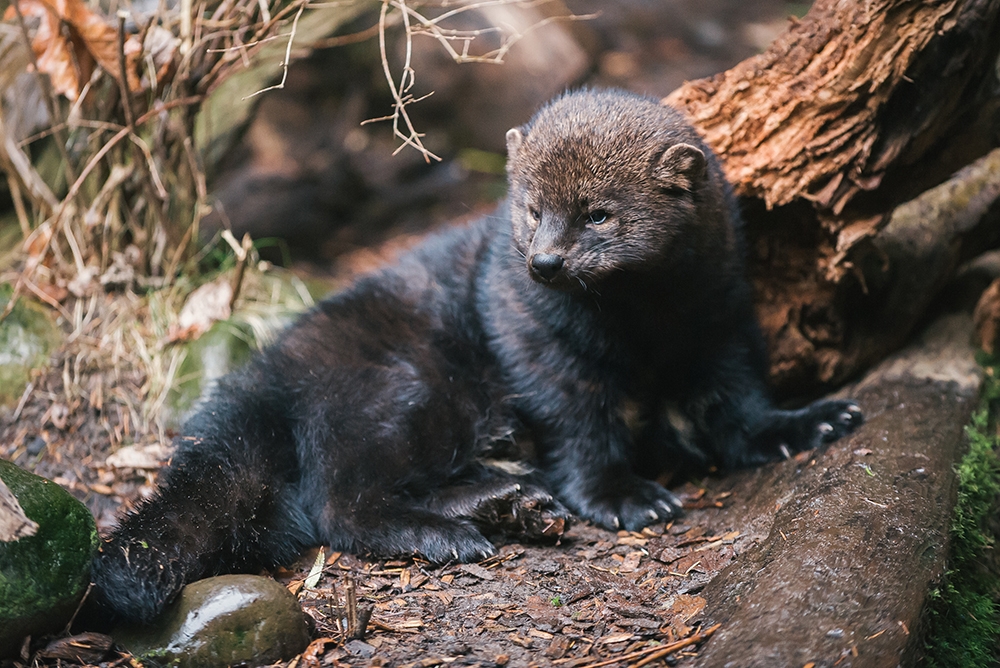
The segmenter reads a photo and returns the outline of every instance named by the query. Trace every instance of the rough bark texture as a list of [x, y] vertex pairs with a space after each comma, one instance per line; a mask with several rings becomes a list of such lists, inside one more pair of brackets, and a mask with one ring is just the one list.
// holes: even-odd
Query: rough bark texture
[[[951, 206], [945, 200], [951, 196], [965, 197], [967, 188], [956, 186], [951, 193], [937, 192], [931, 214], [943, 209], [940, 225], [930, 218], [923, 226], [921, 247], [950, 245], [954, 261], [926, 266], [926, 254], [912, 257], [905, 252], [873, 262], [896, 208], [946, 179], [951, 173], [988, 152], [997, 142], [998, 81], [996, 66], [1000, 42], [1000, 2], [989, 0], [954, 0], [947, 2], [819, 0], [804, 18], [794, 23], [767, 51], [709, 79], [687, 83], [665, 100], [684, 111], [724, 160], [726, 171], [744, 200], [750, 239], [750, 270], [757, 286], [762, 319], [772, 347], [774, 380], [785, 391], [810, 391], [851, 377], [901, 343], [960, 259], [997, 242], [986, 226], [995, 220], [996, 189], [987, 183], [1000, 181], [996, 163], [985, 166], [989, 173], [977, 177], [981, 193], [994, 198], [978, 208], [978, 218], [956, 235]], [[919, 295], [902, 278], [914, 273], [927, 273]], [[866, 325], [874, 312], [880, 315], [878, 332]]]
[[944, 574], [956, 489], [955, 465], [967, 445], [963, 429], [976, 405], [982, 376], [970, 344], [971, 322], [966, 314], [954, 314], [937, 321], [918, 342], [882, 363], [850, 391], [868, 411], [869, 422], [856, 434], [798, 462], [746, 472], [730, 479], [733, 503], [715, 518], [720, 527], [731, 522], [759, 541], [705, 587], [702, 594], [708, 602], [708, 623], [723, 624], [695, 661], [699, 667], [841, 666], [881, 668], [916, 665], [923, 646], [921, 620], [929, 590]]

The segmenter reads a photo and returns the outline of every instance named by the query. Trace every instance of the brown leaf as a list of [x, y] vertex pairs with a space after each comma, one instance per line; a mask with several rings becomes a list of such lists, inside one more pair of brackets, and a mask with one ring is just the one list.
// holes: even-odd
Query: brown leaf
[[335, 644], [338, 642], [332, 638], [318, 638], [310, 643], [310, 644], [302, 654], [300, 658], [300, 665], [304, 668], [320, 668], [321, 665], [320, 658], [326, 651], [327, 645]]
[[232, 284], [227, 280], [221, 278], [201, 286], [189, 295], [175, 323], [170, 326], [167, 336], [167, 342], [195, 340], [211, 327], [214, 322], [227, 319], [231, 314], [230, 304], [233, 294]]
[[478, 564], [461, 564], [459, 567], [463, 572], [483, 580], [493, 580], [494, 578], [492, 573]]
[[676, 637], [685, 637], [691, 632], [691, 628], [685, 623], [703, 610], [707, 602], [703, 597], [681, 594], [674, 599], [672, 606], [664, 612], [664, 618]]
[[[40, 22], [32, 38], [32, 46], [39, 69], [50, 76], [54, 89], [74, 102], [93, 71], [96, 59], [110, 74], [117, 72], [117, 38], [115, 29], [93, 12], [80, 0], [19, 0], [18, 6], [24, 15], [37, 18]], [[17, 15], [12, 5], [4, 15], [5, 20], [11, 20]], [[102, 56], [113, 68], [109, 69], [105, 62], [101, 62]], [[62, 30], [64, 23], [68, 29]]]
[[[56, 92], [76, 101], [97, 64], [115, 79], [119, 79], [121, 70], [117, 28], [104, 17], [93, 11], [81, 0], [19, 0], [18, 5], [23, 15], [38, 18], [39, 24], [32, 38], [32, 46], [39, 69], [49, 75]], [[147, 33], [147, 54], [151, 59], [158, 80], [166, 77], [173, 63], [178, 41], [168, 30], [154, 25]], [[149, 88], [152, 82], [139, 76], [144, 49], [137, 35], [130, 35], [124, 43], [124, 51], [129, 89], [134, 92]], [[12, 5], [4, 14], [4, 20], [12, 20], [17, 14]]]
[[[32, 47], [39, 70], [49, 75], [54, 90], [73, 101], [77, 99], [82, 88], [82, 82], [87, 80], [93, 70], [93, 60], [79, 42], [63, 36], [61, 30], [61, 17], [47, 3], [37, 0], [21, 0], [18, 5], [25, 18], [36, 18], [39, 23], [32, 37]], [[8, 7], [4, 15], [4, 21], [14, 20], [17, 15], [13, 5]]]
[[673, 547], [667, 547], [656, 554], [654, 558], [666, 564], [670, 564], [676, 561], [688, 553], [683, 550]]

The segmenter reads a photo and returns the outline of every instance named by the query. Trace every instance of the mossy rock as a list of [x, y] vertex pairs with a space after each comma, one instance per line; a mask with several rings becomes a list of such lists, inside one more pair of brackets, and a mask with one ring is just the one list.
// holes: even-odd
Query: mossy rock
[[[22, 298], [18, 300], [12, 312], [0, 324], [0, 404], [13, 404], [19, 399], [29, 381], [32, 370], [44, 366], [47, 362], [50, 351], [59, 343], [60, 333], [48, 309]], [[14, 291], [9, 284], [2, 284], [0, 288], [0, 312], [4, 311]]]
[[149, 627], [121, 627], [112, 632], [115, 641], [127, 649], [146, 665], [185, 668], [208, 668], [242, 664], [252, 666], [259, 666], [287, 660], [302, 652], [310, 644], [305, 616], [293, 595], [282, 585], [269, 578], [250, 575], [224, 575], [195, 582], [186, 586], [178, 599]]
[[25, 636], [59, 631], [65, 626], [75, 611], [89, 583], [90, 565], [99, 543], [95, 522], [87, 508], [57, 484], [21, 469], [9, 462], [0, 459], [0, 477], [18, 500], [27, 517], [39, 525], [36, 534], [11, 542], [0, 542], [0, 657], [12, 656], [18, 652]]

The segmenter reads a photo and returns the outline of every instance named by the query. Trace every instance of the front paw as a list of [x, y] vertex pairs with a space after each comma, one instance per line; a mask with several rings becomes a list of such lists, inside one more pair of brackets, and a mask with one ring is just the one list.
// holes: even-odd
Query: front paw
[[796, 451], [810, 449], [835, 441], [855, 431], [864, 421], [862, 410], [853, 400], [820, 400], [795, 413], [799, 414], [793, 421], [793, 442], [788, 444]]
[[575, 504], [577, 514], [607, 529], [635, 531], [656, 522], [668, 521], [681, 513], [682, 503], [675, 495], [656, 482], [629, 475], [628, 477], [601, 485], [584, 499]]
[[855, 431], [864, 421], [862, 410], [853, 400], [819, 400], [802, 409], [791, 411], [774, 411], [767, 423], [756, 435], [751, 451], [764, 461], [783, 458], [788, 459], [795, 453], [816, 448], [824, 444], [832, 442]]

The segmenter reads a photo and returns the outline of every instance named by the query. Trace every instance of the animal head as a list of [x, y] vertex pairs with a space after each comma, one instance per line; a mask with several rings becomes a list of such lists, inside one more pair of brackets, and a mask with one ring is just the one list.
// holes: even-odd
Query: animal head
[[[515, 248], [524, 255], [529, 274], [536, 281], [561, 290], [587, 290], [616, 272], [657, 271], [669, 265], [674, 255], [699, 244], [698, 237], [715, 234], [698, 221], [707, 218], [704, 206], [725, 199], [721, 189], [722, 176], [709, 151], [679, 113], [652, 100], [620, 91], [584, 91], [567, 94], [546, 106], [526, 125], [507, 132], [509, 199]], [[715, 197], [706, 197], [707, 190], [720, 190]]]

